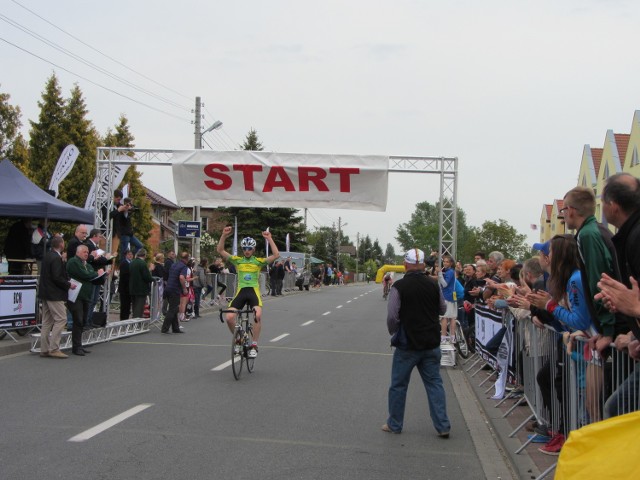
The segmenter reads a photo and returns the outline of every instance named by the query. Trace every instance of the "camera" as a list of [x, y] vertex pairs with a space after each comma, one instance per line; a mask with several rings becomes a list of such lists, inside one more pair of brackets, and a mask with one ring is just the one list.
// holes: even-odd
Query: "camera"
[[437, 256], [435, 255], [430, 255], [426, 260], [425, 262], [428, 268], [434, 268], [437, 260]]

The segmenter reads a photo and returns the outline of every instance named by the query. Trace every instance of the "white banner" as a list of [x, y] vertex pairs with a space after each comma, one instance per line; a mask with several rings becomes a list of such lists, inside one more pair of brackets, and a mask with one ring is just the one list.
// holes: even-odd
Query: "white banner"
[[386, 209], [388, 185], [388, 157], [378, 156], [295, 154], [249, 151], [216, 152], [212, 151], [195, 150], [174, 152], [172, 166], [177, 203], [182, 206], [226, 206], [310, 208], [338, 208], [362, 210], [382, 211]]
[[51, 178], [49, 186], [49, 190], [55, 191], [55, 197], [57, 198], [59, 194], [59, 185], [70, 172], [72, 169], [79, 154], [78, 148], [74, 145], [70, 143], [62, 152], [57, 163]]
[[[113, 187], [115, 190], [122, 181], [130, 165], [114, 163], [113, 168], [114, 174], [113, 183]], [[86, 200], [84, 208], [87, 209], [94, 209], [96, 200], [96, 181], [94, 180]], [[109, 187], [109, 179], [105, 177], [96, 180], [101, 182], [103, 189], [107, 190]], [[125, 157], [124, 160], [130, 160], [130, 157]]]

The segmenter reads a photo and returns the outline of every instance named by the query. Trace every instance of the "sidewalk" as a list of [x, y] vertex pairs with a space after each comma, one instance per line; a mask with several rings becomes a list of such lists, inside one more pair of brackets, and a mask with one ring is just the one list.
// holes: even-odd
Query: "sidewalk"
[[[508, 411], [517, 403], [519, 399], [509, 399], [496, 407], [499, 402], [490, 398], [494, 392], [493, 385], [496, 379], [495, 375], [481, 386], [478, 385], [493, 372], [486, 370], [481, 370], [472, 378], [471, 374], [477, 370], [477, 366], [469, 372], [465, 372], [465, 376], [485, 414], [486, 420], [490, 425], [512, 465], [521, 479], [535, 479], [558, 461], [558, 456], [549, 456], [538, 451], [543, 444], [537, 443], [531, 443], [519, 453], [515, 453], [527, 441], [527, 437], [532, 434], [523, 427], [511, 438], [513, 431], [525, 422], [532, 412], [524, 400], [507, 415]], [[455, 368], [467, 369], [474, 361], [470, 361], [466, 366], [462, 364]], [[555, 473], [551, 471], [545, 478], [551, 480]], [[490, 388], [489, 392], [485, 393]]]

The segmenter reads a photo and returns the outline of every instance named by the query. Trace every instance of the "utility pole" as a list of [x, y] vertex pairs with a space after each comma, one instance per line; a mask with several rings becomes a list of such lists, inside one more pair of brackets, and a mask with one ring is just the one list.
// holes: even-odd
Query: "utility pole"
[[356, 275], [354, 279], [354, 282], [357, 281], [358, 277], [359, 256], [359, 232], [357, 232], [356, 237]]
[[[195, 128], [195, 149], [202, 149], [202, 136], [201, 117], [202, 119], [201, 110], [201, 97], [197, 96], [195, 100], [195, 118], [194, 122]], [[192, 243], [193, 257], [200, 261], [200, 238], [196, 237]], [[202, 226], [200, 206], [198, 205], [193, 208], [193, 219], [201, 224]]]

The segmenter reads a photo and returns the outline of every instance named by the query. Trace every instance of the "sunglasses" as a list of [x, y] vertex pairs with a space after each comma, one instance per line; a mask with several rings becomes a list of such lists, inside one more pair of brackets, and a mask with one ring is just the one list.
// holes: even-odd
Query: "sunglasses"
[[253, 250], [253, 247], [243, 247], [241, 248], [245, 251], [249, 251]]

